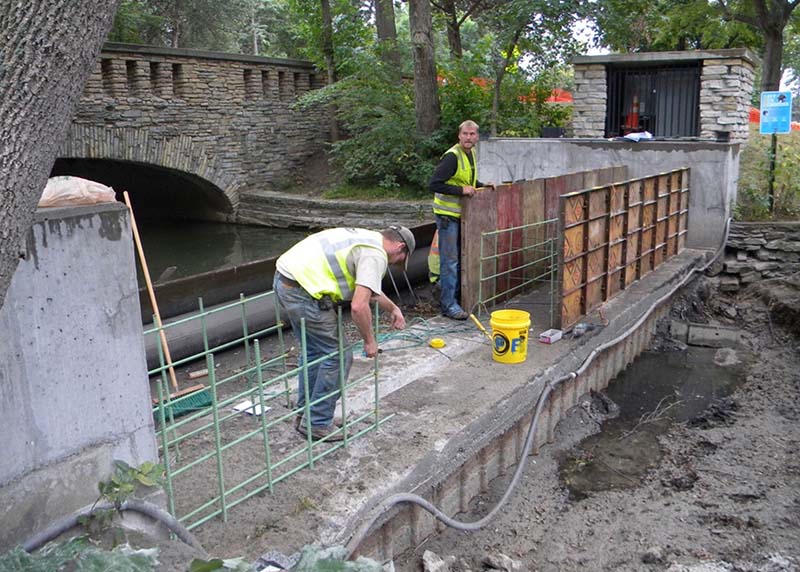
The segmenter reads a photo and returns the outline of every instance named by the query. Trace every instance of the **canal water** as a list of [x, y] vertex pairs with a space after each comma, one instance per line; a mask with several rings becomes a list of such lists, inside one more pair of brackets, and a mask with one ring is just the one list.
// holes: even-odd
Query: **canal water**
[[[658, 465], [663, 454], [658, 437], [667, 432], [672, 423], [685, 422], [690, 424], [723, 423], [730, 421], [735, 402], [727, 398], [744, 379], [744, 362], [752, 358], [743, 349], [690, 347], [684, 351], [645, 352], [611, 382], [605, 393], [619, 408], [618, 416], [604, 422], [601, 431], [585, 439], [564, 456], [560, 463], [559, 472], [563, 484], [569, 489], [571, 497], [578, 500], [596, 491], [636, 487], [646, 472]], [[594, 400], [596, 418], [608, 412], [602, 406], [597, 410], [599, 400]]]
[[[170, 268], [167, 279], [172, 280], [280, 255], [293, 244], [308, 235], [312, 231], [206, 222], [157, 219], [146, 220], [137, 221], [151, 277], [155, 283]], [[140, 285], [145, 285], [140, 266], [137, 262], [137, 275]]]

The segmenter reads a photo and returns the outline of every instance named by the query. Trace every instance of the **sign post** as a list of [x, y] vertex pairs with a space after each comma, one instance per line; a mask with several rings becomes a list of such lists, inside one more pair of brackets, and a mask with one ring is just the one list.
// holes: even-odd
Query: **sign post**
[[790, 132], [791, 126], [792, 95], [790, 91], [772, 91], [761, 93], [760, 122], [760, 135], [771, 134], [771, 142], [769, 176], [769, 210], [772, 214], [774, 207], [774, 190], [775, 168], [777, 149], [777, 134], [785, 134]]

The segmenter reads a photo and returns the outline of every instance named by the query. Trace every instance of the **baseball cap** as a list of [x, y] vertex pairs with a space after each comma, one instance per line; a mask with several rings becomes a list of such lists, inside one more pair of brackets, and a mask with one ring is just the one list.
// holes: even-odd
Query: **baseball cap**
[[407, 247], [408, 253], [405, 262], [405, 268], [407, 269], [409, 260], [415, 248], [416, 244], [414, 236], [412, 232], [407, 227], [399, 225], [391, 225], [389, 228], [398, 234]]

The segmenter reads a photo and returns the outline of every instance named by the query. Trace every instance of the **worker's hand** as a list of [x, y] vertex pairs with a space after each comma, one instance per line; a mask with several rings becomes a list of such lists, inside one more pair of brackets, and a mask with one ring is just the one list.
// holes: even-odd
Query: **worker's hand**
[[469, 186], [466, 186], [462, 187], [462, 192], [464, 196], [466, 196], [470, 197], [475, 195], [476, 191], [476, 189], [472, 186], [467, 185]]
[[366, 357], [373, 358], [378, 354], [379, 350], [378, 346], [377, 341], [374, 340], [370, 341], [364, 341], [364, 353]]
[[491, 182], [492, 183], [486, 183], [484, 184], [484, 188], [494, 191], [496, 190], [496, 186], [495, 183]]
[[392, 321], [391, 326], [392, 329], [405, 329], [406, 325], [405, 319], [403, 315], [401, 310], [397, 307], [395, 307], [391, 314]]

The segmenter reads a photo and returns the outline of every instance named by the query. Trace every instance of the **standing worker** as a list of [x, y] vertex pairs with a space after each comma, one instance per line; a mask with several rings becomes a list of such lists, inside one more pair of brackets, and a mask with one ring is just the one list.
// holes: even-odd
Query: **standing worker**
[[[308, 392], [306, 396], [303, 372], [299, 377], [297, 408], [303, 410], [307, 399], [310, 403], [310, 423], [299, 412], [294, 423], [297, 430], [307, 437], [310, 424], [312, 439], [343, 440], [343, 430], [334, 428], [333, 422], [336, 403], [339, 397], [339, 355], [333, 355], [318, 363], [313, 362], [329, 354], [337, 354], [339, 347], [337, 309], [343, 301], [351, 301], [351, 316], [364, 342], [364, 351], [367, 357], [375, 357], [379, 351], [373, 330], [371, 301], [376, 300], [380, 309], [391, 314], [391, 327], [399, 330], [405, 328], [405, 319], [400, 309], [381, 292], [381, 282], [389, 264], [407, 263], [415, 247], [415, 238], [407, 227], [393, 226], [380, 232], [351, 228], [335, 228], [312, 234], [295, 245], [277, 259], [273, 287], [282, 311], [289, 321], [296, 339], [301, 339], [301, 319], [305, 318], [307, 355], [300, 358], [308, 361]], [[346, 382], [352, 362], [352, 350], [346, 350], [343, 377]]]
[[466, 320], [470, 315], [459, 305], [460, 289], [460, 223], [462, 208], [462, 197], [472, 197], [480, 186], [494, 188], [492, 183], [482, 184], [477, 178], [475, 146], [478, 140], [478, 126], [474, 121], [466, 120], [459, 125], [458, 138], [459, 142], [445, 152], [436, 168], [430, 181], [429, 188], [434, 193], [433, 210], [436, 220], [440, 261], [440, 306], [443, 315], [456, 320]]

